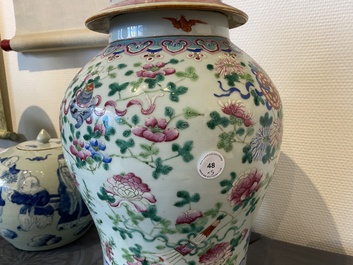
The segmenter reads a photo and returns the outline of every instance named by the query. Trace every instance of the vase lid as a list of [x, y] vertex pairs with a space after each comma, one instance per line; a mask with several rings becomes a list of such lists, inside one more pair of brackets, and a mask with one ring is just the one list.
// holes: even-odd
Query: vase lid
[[179, 9], [217, 12], [225, 14], [228, 18], [230, 29], [240, 26], [246, 23], [248, 16], [242, 11], [229, 5], [222, 3], [222, 1], [214, 0], [177, 0], [173, 1], [159, 0], [111, 0], [111, 5], [108, 7], [100, 11], [86, 20], [86, 27], [91, 30], [102, 33], [109, 33], [110, 24], [110, 20], [114, 17], [122, 14], [154, 10]]
[[61, 143], [60, 139], [51, 139], [51, 138], [48, 132], [44, 129], [42, 129], [39, 133], [36, 139], [37, 140], [28, 141], [21, 143], [16, 146], [18, 150], [27, 151], [40, 151], [52, 149], [61, 148]]

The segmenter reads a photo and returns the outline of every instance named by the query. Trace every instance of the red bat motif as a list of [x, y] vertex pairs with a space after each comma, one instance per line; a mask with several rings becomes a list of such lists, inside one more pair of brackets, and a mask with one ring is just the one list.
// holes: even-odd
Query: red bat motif
[[178, 29], [180, 29], [186, 32], [191, 32], [192, 28], [192, 26], [196, 25], [197, 23], [202, 24], [208, 24], [200, 20], [198, 20], [192, 19], [188, 20], [183, 16], [179, 19], [180, 20], [173, 18], [164, 17], [164, 19], [166, 19], [172, 22], [173, 26]]

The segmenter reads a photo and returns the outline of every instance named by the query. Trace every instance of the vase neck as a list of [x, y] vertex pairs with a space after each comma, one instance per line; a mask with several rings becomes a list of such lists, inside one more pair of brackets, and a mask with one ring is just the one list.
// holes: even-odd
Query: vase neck
[[229, 29], [227, 17], [223, 14], [216, 12], [203, 11], [185, 10], [158, 10], [154, 11], [143, 12], [120, 15], [112, 19], [110, 30], [110, 43], [119, 40], [144, 37], [156, 37], [176, 35], [177, 36], [217, 36], [229, 38]]

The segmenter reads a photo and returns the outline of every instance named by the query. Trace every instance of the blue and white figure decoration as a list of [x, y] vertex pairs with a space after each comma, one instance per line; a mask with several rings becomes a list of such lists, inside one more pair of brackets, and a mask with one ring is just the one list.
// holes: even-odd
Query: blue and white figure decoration
[[42, 130], [35, 141], [28, 141], [7, 149], [0, 154], [0, 235], [18, 249], [33, 251], [47, 250], [63, 246], [81, 237], [92, 226], [92, 220], [88, 210], [77, 190], [75, 180], [70, 173], [62, 153], [60, 139], [51, 139], [46, 131]]

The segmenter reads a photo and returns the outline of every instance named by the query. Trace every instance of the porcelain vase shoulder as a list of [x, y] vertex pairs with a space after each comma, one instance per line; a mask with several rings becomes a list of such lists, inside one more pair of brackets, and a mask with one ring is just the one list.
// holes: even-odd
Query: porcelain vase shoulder
[[111, 43], [78, 72], [66, 92], [62, 103], [60, 120], [64, 154], [70, 169], [92, 215], [100, 237], [105, 264], [152, 265], [172, 264], [179, 265], [198, 265], [245, 264], [252, 221], [273, 175], [279, 155], [282, 138], [282, 104], [276, 88], [264, 70], [251, 58], [229, 40], [228, 18], [222, 14], [209, 11], [165, 10], [120, 15], [110, 21]]

